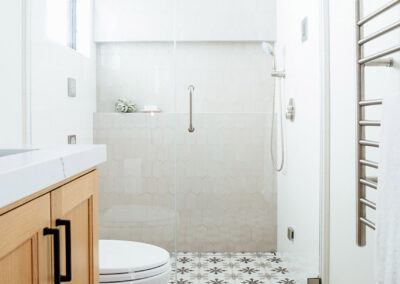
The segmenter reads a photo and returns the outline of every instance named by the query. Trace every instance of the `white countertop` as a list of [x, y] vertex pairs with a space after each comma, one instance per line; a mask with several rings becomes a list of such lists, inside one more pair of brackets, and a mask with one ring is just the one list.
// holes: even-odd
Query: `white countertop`
[[106, 160], [106, 145], [61, 145], [17, 154], [0, 157], [0, 208], [26, 197], [88, 169], [98, 165]]

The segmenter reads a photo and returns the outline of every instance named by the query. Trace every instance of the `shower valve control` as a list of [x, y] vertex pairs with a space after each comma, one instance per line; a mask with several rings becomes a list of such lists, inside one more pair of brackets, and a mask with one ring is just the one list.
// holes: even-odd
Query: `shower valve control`
[[290, 98], [289, 101], [287, 108], [286, 115], [286, 119], [291, 120], [289, 121], [294, 121], [295, 115], [295, 107], [294, 98]]

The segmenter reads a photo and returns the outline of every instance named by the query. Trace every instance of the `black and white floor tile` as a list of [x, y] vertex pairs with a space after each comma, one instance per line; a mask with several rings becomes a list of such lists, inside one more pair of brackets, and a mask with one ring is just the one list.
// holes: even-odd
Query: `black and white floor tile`
[[172, 257], [172, 270], [170, 284], [295, 284], [296, 282], [291, 276], [282, 259], [276, 253], [199, 253], [191, 252], [189, 253], [179, 253]]

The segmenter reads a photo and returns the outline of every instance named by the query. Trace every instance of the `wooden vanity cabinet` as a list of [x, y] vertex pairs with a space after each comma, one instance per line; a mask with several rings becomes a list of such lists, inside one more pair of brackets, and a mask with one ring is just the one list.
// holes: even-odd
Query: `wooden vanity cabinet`
[[22, 284], [51, 283], [52, 261], [51, 257], [52, 245], [50, 238], [43, 235], [43, 228], [51, 226], [50, 209], [50, 194], [47, 194], [26, 204], [0, 216], [0, 284]]
[[63, 186], [59, 189], [51, 192], [51, 214], [53, 227], [60, 228], [60, 246], [61, 274], [66, 276], [66, 254], [65, 226], [56, 226], [56, 220], [65, 220], [70, 222], [71, 230], [71, 248], [72, 278], [70, 282], [74, 284], [91, 283], [98, 283], [98, 265], [97, 261], [98, 257], [97, 246], [98, 241], [97, 226], [98, 221], [97, 210], [97, 176], [93, 174], [88, 174]]
[[[34, 196], [32, 200], [27, 199], [23, 204], [15, 204], [14, 208], [7, 207], [7, 211], [0, 214], [0, 284], [53, 284], [57, 282], [57, 261], [59, 261], [59, 267], [62, 283], [85, 284], [98, 284], [98, 227], [97, 170], [91, 170], [76, 176], [52, 188], [46, 189], [38, 196]], [[54, 239], [59, 239], [58, 253]], [[48, 233], [58, 234], [58, 238], [53, 234], [44, 235], [45, 227]], [[66, 269], [70, 265], [70, 269]]]

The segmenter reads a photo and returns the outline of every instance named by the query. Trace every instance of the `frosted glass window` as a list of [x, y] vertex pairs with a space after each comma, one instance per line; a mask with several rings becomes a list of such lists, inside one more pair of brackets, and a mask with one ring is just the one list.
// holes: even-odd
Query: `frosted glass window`
[[92, 9], [92, 4], [90, 0], [73, 0], [78, 2], [76, 2], [76, 50], [80, 53], [88, 57], [90, 56], [90, 48], [92, 37], [91, 38], [92, 20], [92, 14], [91, 7]]
[[76, 49], [76, 0], [47, 0], [47, 20], [46, 24], [47, 30], [47, 34], [50, 39], [62, 45], [67, 46], [73, 49]]

